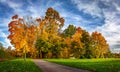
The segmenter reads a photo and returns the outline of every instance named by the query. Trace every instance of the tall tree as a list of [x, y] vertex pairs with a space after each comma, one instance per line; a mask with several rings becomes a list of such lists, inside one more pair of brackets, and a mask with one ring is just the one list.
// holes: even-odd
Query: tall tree
[[30, 22], [28, 21], [30, 20], [19, 18], [18, 19], [18, 15], [16, 15], [12, 17], [12, 20], [9, 24], [9, 29], [10, 35], [8, 37], [11, 41], [11, 42], [16, 49], [17, 51], [22, 52], [23, 55], [24, 53], [26, 59], [26, 52], [27, 54], [30, 50], [30, 47], [33, 47], [30, 45], [33, 45], [35, 39], [34, 34], [35, 36], [36, 31], [33, 25], [31, 25], [32, 21], [32, 18]]
[[[44, 47], [45, 51], [43, 50], [41, 51], [46, 52], [47, 52], [49, 57], [52, 57], [52, 55], [57, 55], [55, 54], [59, 52], [56, 52], [59, 50], [60, 46], [60, 41], [58, 41], [62, 39], [58, 36], [58, 34], [60, 29], [63, 27], [64, 23], [64, 19], [61, 17], [60, 16], [58, 12], [52, 8], [48, 8], [48, 10], [47, 10], [45, 18], [42, 19], [39, 25], [39, 27], [38, 40], [43, 40], [40, 42], [41, 41], [37, 42], [36, 43], [36, 47], [38, 47], [38, 49], [43, 49], [40, 47]], [[44, 44], [41, 43], [44, 42]], [[42, 46], [38, 46], [41, 45], [42, 44]], [[45, 43], [45, 47], [44, 45]]]
[[90, 36], [89, 32], [85, 31], [87, 30], [82, 30], [82, 36], [81, 41], [84, 45], [83, 46], [85, 50], [85, 55], [83, 55], [87, 58], [91, 58], [91, 53], [92, 55], [91, 50], [91, 45], [90, 40]]
[[84, 55], [85, 51], [85, 49], [83, 47], [83, 43], [81, 42], [82, 34], [82, 29], [79, 27], [78, 27], [75, 34], [73, 35], [71, 45], [71, 49], [70, 49], [72, 54], [73, 54], [74, 57], [79, 58]]
[[107, 42], [104, 37], [103, 37], [101, 33], [97, 32], [93, 32], [91, 38], [92, 48], [93, 48], [92, 52], [94, 57], [97, 58], [103, 58], [105, 54], [107, 54], [109, 51], [109, 44], [108, 46]]

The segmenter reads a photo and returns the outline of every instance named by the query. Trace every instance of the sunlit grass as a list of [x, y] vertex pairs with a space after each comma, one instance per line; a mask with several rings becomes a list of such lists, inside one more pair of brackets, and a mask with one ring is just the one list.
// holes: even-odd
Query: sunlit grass
[[16, 59], [14, 60], [7, 61], [1, 62], [0, 63], [0, 72], [43, 72], [38, 68], [39, 67], [35, 65], [31, 59], [27, 59], [26, 62], [22, 59]]
[[65, 65], [78, 68], [85, 69], [96, 72], [120, 72], [120, 58], [116, 59], [112, 58], [110, 59], [45, 59], [48, 61], [56, 63]]

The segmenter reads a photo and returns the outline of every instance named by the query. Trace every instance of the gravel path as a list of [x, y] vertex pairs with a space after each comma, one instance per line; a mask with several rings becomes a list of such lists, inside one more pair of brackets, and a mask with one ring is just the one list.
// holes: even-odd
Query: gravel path
[[33, 59], [34, 63], [41, 68], [43, 72], [89, 72], [91, 71], [79, 69], [66, 66], [60, 65], [55, 63], [51, 63], [43, 60], [37, 59]]

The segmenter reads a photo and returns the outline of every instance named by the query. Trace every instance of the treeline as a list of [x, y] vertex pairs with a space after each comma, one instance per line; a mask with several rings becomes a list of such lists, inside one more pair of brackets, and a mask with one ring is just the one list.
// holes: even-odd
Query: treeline
[[13, 51], [15, 50], [11, 50], [11, 49], [10, 45], [8, 48], [3, 47], [2, 43], [0, 43], [0, 61], [8, 60], [9, 59], [13, 59], [15, 57], [12, 55], [15, 55]]
[[34, 19], [34, 18], [28, 16], [21, 18], [18, 17], [18, 15], [16, 15], [12, 17], [12, 21], [9, 24], [9, 29], [10, 35], [7, 37], [11, 40], [11, 44], [15, 47], [15, 51], [21, 56], [29, 57], [34, 58], [103, 58], [110, 57], [111, 55], [109, 48], [109, 45], [108, 45], [106, 40], [105, 39], [102, 35], [102, 34], [96, 31], [91, 34], [85, 30], [79, 27], [76, 27], [73, 25], [72, 24], [67, 27], [63, 32], [62, 29], [63, 25], [64, 27], [64, 18], [60, 17], [59, 13], [55, 10], [52, 8], [48, 8], [48, 9], [46, 12], [46, 13], [45, 17], [39, 18]]

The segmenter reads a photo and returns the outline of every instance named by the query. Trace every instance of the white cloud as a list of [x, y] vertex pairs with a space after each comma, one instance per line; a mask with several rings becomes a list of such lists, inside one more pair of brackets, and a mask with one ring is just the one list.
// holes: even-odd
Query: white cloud
[[1, 27], [6, 27], [7, 28], [8, 27], [8, 23], [9, 23], [11, 19], [9, 18], [1, 18], [0, 21], [1, 19], [0, 26]]
[[3, 32], [0, 30], [0, 38], [4, 39], [1, 41], [0, 41], [3, 45], [5, 47], [12, 46], [13, 47], [11, 44], [9, 39], [7, 39], [7, 35]]
[[[120, 43], [117, 42], [120, 41], [120, 19], [119, 21], [120, 17], [119, 14], [120, 16], [119, 8], [120, 10], [120, 6], [117, 5], [116, 7], [116, 3], [113, 2], [110, 6], [115, 6], [115, 9], [112, 11], [111, 11], [108, 9], [103, 9], [103, 11], [105, 19], [105, 24], [103, 26], [95, 28], [97, 29], [95, 30], [97, 30], [103, 34], [107, 40], [111, 48], [112, 52], [118, 52], [119, 51], [120, 52], [119, 48], [120, 49], [120, 47], [118, 47], [119, 44], [120, 46]], [[117, 44], [117, 48], [116, 47]]]
[[[91, 30], [95, 31], [96, 30], [100, 32], [104, 35], [110, 46], [112, 51], [115, 52], [115, 51], [118, 52], [118, 49], [120, 52], [119, 48], [120, 50], [120, 47], [117, 47], [117, 48], [116, 47], [117, 44], [117, 46], [120, 45], [120, 43], [117, 42], [120, 41], [120, 19], [119, 21], [120, 17], [120, 4], [119, 6], [116, 2], [115, 4], [115, 1], [109, 0], [101, 0], [102, 4], [108, 7], [106, 8], [103, 6], [101, 9], [98, 5], [98, 2], [100, 1], [94, 0], [93, 1], [87, 0], [82, 1], [84, 0], [71, 0], [76, 6], [79, 11], [83, 11], [85, 13], [89, 14], [94, 17], [97, 17], [95, 16], [102, 18], [104, 18], [105, 24], [102, 25], [104, 26], [100, 26], [95, 29], [90, 30], [93, 31]], [[113, 48], [115, 48], [116, 48], [114, 51]], [[101, 14], [102, 12], [103, 14], [103, 15]]]
[[84, 12], [85, 13], [92, 15], [93, 17], [97, 17], [96, 16], [101, 18], [102, 17], [101, 14], [101, 10], [98, 6], [97, 0], [96, 1], [94, 0], [95, 1], [85, 0], [71, 0], [77, 7], [79, 10]]
[[6, 37], [5, 33], [2, 32], [0, 28], [0, 37]]

